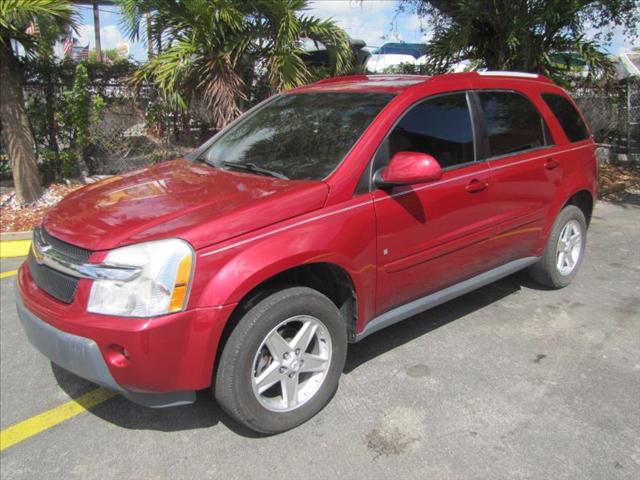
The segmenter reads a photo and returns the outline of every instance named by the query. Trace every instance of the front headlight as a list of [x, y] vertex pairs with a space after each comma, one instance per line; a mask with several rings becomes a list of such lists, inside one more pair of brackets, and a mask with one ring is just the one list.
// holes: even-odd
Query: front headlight
[[118, 316], [147, 317], [176, 312], [185, 309], [193, 268], [193, 250], [187, 242], [179, 239], [168, 239], [137, 244], [115, 249], [108, 254], [103, 263], [116, 266], [132, 266], [142, 269], [137, 277], [126, 282], [110, 280], [94, 280], [91, 290], [88, 305], [88, 312]]

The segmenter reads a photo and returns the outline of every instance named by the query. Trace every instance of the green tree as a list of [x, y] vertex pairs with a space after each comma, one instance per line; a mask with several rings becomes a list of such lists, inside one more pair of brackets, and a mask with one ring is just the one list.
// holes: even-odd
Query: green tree
[[[42, 87], [41, 91], [43, 102], [41, 114], [47, 138], [47, 152], [40, 152], [51, 158], [54, 164], [58, 162], [59, 148], [57, 138], [57, 126], [55, 120], [55, 106], [57, 98], [54, 79], [52, 73], [55, 64], [54, 51], [54, 45], [59, 40], [63, 40], [68, 32], [69, 25], [50, 17], [39, 17], [38, 22], [38, 43], [34, 53], [28, 59], [27, 71], [31, 67], [41, 71]], [[32, 133], [36, 133], [33, 116], [27, 104], [27, 112], [31, 120]], [[39, 140], [35, 134], [35, 139], [37, 144]]]
[[37, 160], [34, 140], [24, 103], [22, 83], [22, 62], [15, 50], [20, 46], [26, 57], [32, 57], [42, 52], [46, 42], [50, 42], [49, 37], [26, 32], [29, 26], [51, 22], [61, 26], [73, 23], [73, 10], [68, 2], [60, 0], [0, 0], [0, 117], [4, 144], [10, 159], [16, 194], [16, 201], [21, 204], [33, 202], [38, 199], [42, 191], [38, 174]]
[[[428, 18], [433, 35], [428, 47], [433, 68], [443, 71], [453, 64], [463, 60], [471, 60], [491, 70], [512, 70], [542, 73], [562, 82], [571, 78], [571, 62], [577, 54], [587, 65], [590, 79], [612, 73], [612, 66], [601, 46], [611, 38], [610, 27], [615, 26], [623, 27], [628, 36], [636, 36], [640, 17], [637, 0], [409, 0], [403, 0], [400, 6], [401, 10], [414, 12]], [[586, 32], [601, 32], [587, 39]]]
[[311, 73], [303, 61], [304, 51], [300, 41], [305, 38], [321, 42], [328, 48], [333, 58], [332, 74], [344, 73], [350, 68], [351, 54], [348, 35], [331, 20], [322, 20], [302, 13], [307, 6], [307, 0], [256, 0], [251, 2], [243, 0], [120, 0], [130, 35], [134, 38], [139, 35], [139, 26], [144, 15], [150, 14], [149, 27], [153, 33], [147, 37], [157, 39], [157, 52], [139, 72], [138, 79], [146, 79], [155, 83], [174, 104], [184, 109], [191, 101], [202, 99], [208, 107], [214, 127], [222, 127], [238, 114], [243, 101], [248, 100], [248, 88], [265, 81], [272, 91], [301, 85], [311, 78]]
[[92, 130], [100, 121], [105, 105], [104, 99], [99, 95], [91, 95], [89, 88], [89, 78], [86, 66], [78, 63], [75, 70], [75, 76], [72, 89], [64, 92], [65, 106], [65, 112], [61, 115], [64, 126], [70, 135], [70, 148], [62, 152], [62, 175], [67, 178], [77, 174], [77, 162], [81, 161], [87, 164], [89, 160], [87, 156], [88, 150], [94, 140]]

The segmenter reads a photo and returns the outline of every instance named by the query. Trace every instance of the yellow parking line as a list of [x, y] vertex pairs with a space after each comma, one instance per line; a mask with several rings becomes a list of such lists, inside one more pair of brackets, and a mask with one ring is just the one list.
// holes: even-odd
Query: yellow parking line
[[17, 274], [18, 270], [12, 270], [10, 271], [0, 272], [0, 279], [3, 278], [9, 277]]
[[64, 404], [30, 418], [19, 423], [6, 428], [0, 432], [0, 452], [8, 448], [29, 438], [53, 427], [79, 414], [84, 412], [116, 395], [116, 393], [102, 388], [98, 388]]
[[0, 241], [0, 258], [20, 257], [28, 255], [29, 249], [31, 244], [31, 240], [17, 240], [13, 241]]

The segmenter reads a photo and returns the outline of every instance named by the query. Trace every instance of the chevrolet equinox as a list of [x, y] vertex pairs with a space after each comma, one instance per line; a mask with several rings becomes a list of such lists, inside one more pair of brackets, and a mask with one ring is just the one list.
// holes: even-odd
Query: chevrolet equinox
[[34, 230], [31, 252], [19, 271], [17, 309], [29, 341], [49, 359], [65, 369], [144, 405], [156, 407], [192, 403], [196, 391], [211, 387], [220, 406], [236, 420], [257, 432], [276, 433], [295, 427], [318, 413], [336, 392], [350, 342], [356, 342], [381, 329], [520, 270], [528, 268], [534, 279], [549, 288], [564, 288], [576, 275], [584, 256], [586, 234], [597, 190], [596, 147], [584, 120], [566, 92], [541, 75], [512, 72], [483, 72], [432, 76], [376, 75], [332, 78], [274, 96], [254, 107], [186, 157], [91, 184], [67, 196]]

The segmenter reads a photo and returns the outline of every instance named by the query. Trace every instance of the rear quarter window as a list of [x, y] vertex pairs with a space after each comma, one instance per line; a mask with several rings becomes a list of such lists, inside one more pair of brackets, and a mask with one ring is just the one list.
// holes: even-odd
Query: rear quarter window
[[479, 100], [484, 117], [489, 145], [489, 157], [496, 157], [513, 154], [545, 146], [549, 144], [544, 121], [536, 108], [528, 98], [518, 93], [506, 91], [478, 91], [477, 95]]
[[575, 107], [565, 98], [557, 94], [545, 93], [541, 95], [543, 99], [557, 119], [570, 142], [577, 142], [585, 139], [589, 137], [589, 132], [586, 126]]

